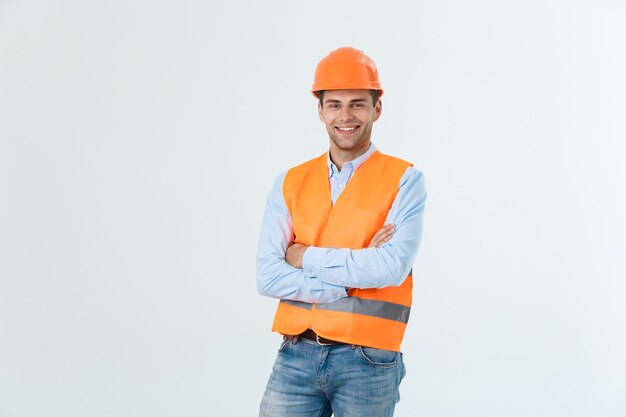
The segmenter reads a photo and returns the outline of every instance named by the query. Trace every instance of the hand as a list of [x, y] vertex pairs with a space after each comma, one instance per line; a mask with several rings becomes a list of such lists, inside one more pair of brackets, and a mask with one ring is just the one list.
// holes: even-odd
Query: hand
[[379, 230], [375, 234], [372, 238], [368, 247], [369, 248], [379, 247], [390, 240], [395, 230], [395, 224], [386, 224]]
[[301, 244], [297, 243], [293, 243], [292, 245], [288, 247], [286, 252], [285, 259], [287, 263], [296, 268], [301, 269], [302, 267], [302, 261], [304, 253], [308, 248], [308, 246]]

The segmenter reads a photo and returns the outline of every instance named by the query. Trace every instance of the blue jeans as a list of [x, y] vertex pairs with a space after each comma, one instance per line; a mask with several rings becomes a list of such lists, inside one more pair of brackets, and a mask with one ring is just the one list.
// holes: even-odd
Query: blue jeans
[[395, 405], [399, 400], [399, 385], [405, 374], [405, 369], [400, 352], [396, 352], [351, 345], [340, 345], [322, 346], [311, 340], [287, 336], [281, 345], [260, 406], [260, 417], [329, 417], [334, 413], [335, 417], [393, 417]]

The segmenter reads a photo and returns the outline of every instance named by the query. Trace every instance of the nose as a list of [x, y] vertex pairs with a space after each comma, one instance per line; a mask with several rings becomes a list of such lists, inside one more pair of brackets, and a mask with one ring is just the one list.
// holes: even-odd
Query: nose
[[351, 114], [351, 110], [350, 106], [342, 106], [340, 110], [340, 112], [338, 116], [340, 122], [351, 120], [352, 115]]

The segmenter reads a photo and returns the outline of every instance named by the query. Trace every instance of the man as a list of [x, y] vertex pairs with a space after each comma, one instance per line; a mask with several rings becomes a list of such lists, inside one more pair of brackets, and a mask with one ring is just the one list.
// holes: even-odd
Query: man
[[380, 153], [371, 142], [372, 125], [382, 114], [382, 93], [375, 63], [362, 52], [352, 48], [339, 48], [328, 55], [317, 66], [312, 92], [319, 99], [318, 112], [331, 140], [329, 152], [294, 168], [279, 176], [268, 198], [257, 254], [257, 284], [260, 294], [280, 299], [272, 329], [284, 336], [260, 408], [260, 416], [298, 417], [302, 416], [373, 417], [392, 416], [399, 397], [398, 387], [405, 373], [400, 346], [410, 311], [412, 284], [411, 267], [420, 244], [423, 212], [426, 195], [422, 175], [407, 162]]

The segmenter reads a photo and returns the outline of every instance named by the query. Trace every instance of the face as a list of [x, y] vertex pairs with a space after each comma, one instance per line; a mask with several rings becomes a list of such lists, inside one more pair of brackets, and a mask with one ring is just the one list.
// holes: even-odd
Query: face
[[325, 125], [330, 139], [331, 154], [340, 152], [344, 154], [352, 154], [356, 157], [363, 153], [369, 148], [373, 123], [379, 118], [382, 110], [380, 99], [374, 107], [369, 90], [326, 90], [323, 97], [323, 105], [318, 104], [318, 111], [320, 119]]

